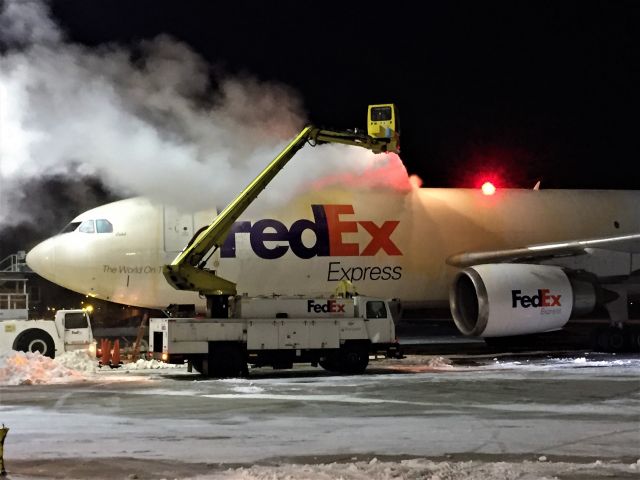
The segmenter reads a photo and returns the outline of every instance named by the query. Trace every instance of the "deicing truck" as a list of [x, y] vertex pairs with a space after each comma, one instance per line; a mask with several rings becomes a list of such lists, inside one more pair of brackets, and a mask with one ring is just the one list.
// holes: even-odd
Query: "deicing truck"
[[361, 373], [366, 369], [370, 355], [398, 356], [399, 352], [392, 315], [395, 310], [390, 301], [360, 296], [348, 298], [296, 298], [285, 297], [259, 298], [237, 297], [231, 302], [229, 318], [154, 318], [150, 320], [150, 349], [154, 358], [171, 363], [188, 363], [203, 375], [214, 377], [246, 376], [249, 364], [255, 367], [270, 366], [276, 369], [291, 368], [294, 363], [308, 363], [336, 373]]

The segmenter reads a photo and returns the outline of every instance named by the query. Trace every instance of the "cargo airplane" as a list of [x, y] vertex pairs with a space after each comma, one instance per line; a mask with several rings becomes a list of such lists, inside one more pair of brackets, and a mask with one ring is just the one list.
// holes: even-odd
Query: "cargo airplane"
[[[466, 336], [499, 337], [560, 330], [569, 319], [605, 307], [612, 325], [598, 333], [600, 346], [609, 349], [640, 348], [640, 330], [628, 326], [628, 300], [640, 292], [640, 191], [500, 189], [490, 196], [477, 189], [420, 188], [407, 191], [380, 190], [372, 192], [328, 188], [299, 195], [280, 208], [266, 211], [253, 204], [235, 221], [224, 243], [207, 261], [207, 267], [237, 284], [239, 293], [250, 295], [318, 295], [333, 291], [346, 279], [362, 294], [400, 299], [404, 308], [449, 306], [457, 328]], [[187, 213], [138, 197], [106, 204], [78, 215], [59, 234], [40, 243], [28, 253], [27, 263], [34, 271], [50, 281], [85, 295], [124, 304], [157, 309], [179, 306], [204, 312], [206, 301], [195, 292], [174, 290], [162, 275], [162, 266], [172, 261], [198, 229], [209, 224], [219, 211]]]

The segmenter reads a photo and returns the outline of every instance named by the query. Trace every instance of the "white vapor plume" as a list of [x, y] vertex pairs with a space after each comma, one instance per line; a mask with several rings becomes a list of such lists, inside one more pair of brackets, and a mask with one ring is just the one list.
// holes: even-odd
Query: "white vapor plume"
[[0, 17], [0, 30], [2, 38], [2, 42], [10, 46], [21, 46], [39, 43], [58, 43], [62, 40], [61, 32], [53, 20], [48, 17], [47, 8], [41, 1], [25, 0], [20, 1], [12, 0], [4, 2], [4, 11]]
[[[31, 180], [52, 177], [97, 178], [116, 196], [143, 195], [190, 211], [225, 205], [260, 171], [305, 123], [301, 99], [289, 87], [264, 83], [249, 77], [212, 79], [212, 68], [184, 43], [165, 35], [141, 42], [131, 49], [112, 44], [91, 48], [68, 42], [41, 1], [6, 0], [0, 15], [0, 43], [4, 48], [0, 61], [0, 224], [27, 222], [30, 216], [25, 206], [28, 194], [22, 187]], [[312, 179], [344, 170], [358, 176], [368, 170], [394, 165], [401, 173], [394, 185], [409, 189], [406, 171], [398, 159], [394, 160], [359, 149], [331, 146], [305, 150], [263, 195], [268, 200], [283, 198], [282, 188], [291, 194]]]

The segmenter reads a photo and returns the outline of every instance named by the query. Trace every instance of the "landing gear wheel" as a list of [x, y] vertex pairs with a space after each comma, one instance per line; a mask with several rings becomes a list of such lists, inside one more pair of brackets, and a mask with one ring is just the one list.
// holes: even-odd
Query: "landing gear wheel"
[[629, 329], [628, 333], [629, 343], [630, 343], [631, 351], [636, 352], [640, 352], [640, 327], [634, 327]]
[[45, 356], [52, 358], [55, 358], [55, 345], [53, 340], [47, 332], [37, 329], [25, 331], [18, 342], [16, 349], [20, 351], [29, 352], [38, 352]]
[[609, 329], [609, 351], [614, 352], [619, 352], [624, 351], [626, 343], [626, 337], [625, 333], [622, 329], [614, 328]]
[[594, 338], [594, 345], [597, 350], [607, 352], [620, 352], [625, 350], [627, 343], [627, 337], [629, 334], [627, 330], [613, 327], [601, 327], [596, 330]]
[[608, 350], [608, 328], [604, 327], [599, 327], [594, 331], [593, 338], [593, 343], [594, 349], [598, 351], [605, 352]]

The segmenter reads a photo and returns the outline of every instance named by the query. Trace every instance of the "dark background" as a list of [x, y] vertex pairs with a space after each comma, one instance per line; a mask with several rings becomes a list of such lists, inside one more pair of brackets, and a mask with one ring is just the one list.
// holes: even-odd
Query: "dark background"
[[637, 96], [640, 65], [640, 3], [636, 1], [487, 1], [365, 2], [235, 1], [231, 2], [142, 0], [130, 1], [61, 0], [52, 2], [53, 12], [74, 41], [92, 45], [113, 41], [132, 43], [164, 32], [188, 43], [213, 65], [233, 74], [246, 73], [288, 84], [301, 93], [310, 121], [325, 126], [350, 128], [364, 125], [364, 110], [369, 103], [393, 102], [398, 105], [402, 122], [402, 157], [409, 171], [422, 176], [425, 186], [472, 186], [474, 171], [492, 167], [501, 171], [506, 186], [531, 187], [540, 178], [548, 188], [637, 188], [636, 168], [638, 139]]
[[[637, 189], [640, 183], [638, 160], [638, 106], [640, 1], [458, 1], [396, 2], [275, 1], [51, 0], [52, 13], [71, 41], [93, 46], [107, 42], [130, 45], [165, 32], [187, 43], [211, 63], [212, 71], [238, 75], [245, 74], [290, 85], [301, 95], [309, 121], [325, 127], [348, 128], [365, 125], [365, 108], [370, 103], [394, 102], [398, 105], [401, 121], [401, 156], [410, 174], [420, 175], [426, 187], [475, 187], [486, 173], [497, 179], [498, 186], [531, 188], [540, 179], [544, 188]], [[113, 199], [97, 181], [82, 184], [93, 193], [93, 204], [79, 206], [61, 187], [70, 180], [60, 179], [53, 189], [50, 182], [28, 186], [46, 206], [56, 205], [61, 227], [82, 210]], [[0, 231], [0, 257], [29, 247], [54, 232], [38, 231], [31, 225]]]

